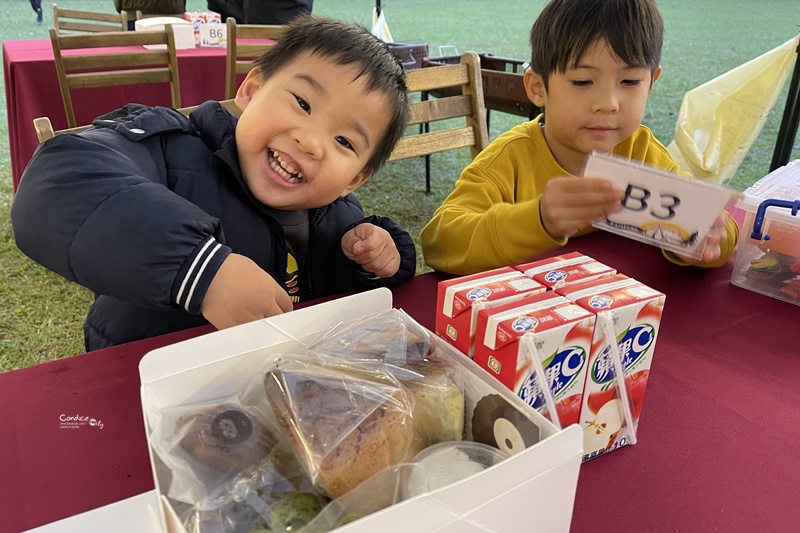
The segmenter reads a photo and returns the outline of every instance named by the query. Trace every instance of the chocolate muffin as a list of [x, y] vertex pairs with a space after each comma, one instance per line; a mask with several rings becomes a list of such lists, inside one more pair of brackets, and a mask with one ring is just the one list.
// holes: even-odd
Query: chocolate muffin
[[212, 408], [181, 417], [176, 423], [175, 433], [181, 436], [179, 445], [193, 461], [215, 473], [236, 473], [264, 459], [276, 443], [275, 439], [269, 432], [254, 416], [231, 404], [223, 404]]

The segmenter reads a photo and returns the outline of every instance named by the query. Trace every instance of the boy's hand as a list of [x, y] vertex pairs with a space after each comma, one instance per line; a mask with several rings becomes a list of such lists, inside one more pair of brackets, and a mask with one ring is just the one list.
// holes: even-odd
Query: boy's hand
[[250, 259], [242, 255], [232, 253], [225, 259], [207, 290], [201, 309], [203, 316], [218, 329], [222, 329], [287, 312], [292, 310], [291, 299], [284, 289], [266, 272]]
[[727, 232], [726, 223], [727, 215], [724, 211], [716, 220], [712, 227], [706, 234], [706, 243], [703, 251], [702, 256], [699, 260], [676, 253], [674, 255], [688, 264], [695, 265], [716, 261], [721, 256], [721, 248], [720, 244], [723, 239], [727, 237], [726, 230]]
[[399, 270], [400, 262], [400, 256], [393, 239], [389, 233], [381, 227], [368, 223], [363, 223], [349, 231], [344, 235], [341, 242], [343, 251], [346, 257], [356, 262], [366, 271], [374, 274], [379, 277], [385, 278], [393, 276]]
[[594, 221], [621, 210], [622, 192], [614, 190], [610, 181], [605, 179], [597, 178], [558, 177], [550, 180], [546, 186], [540, 202], [540, 215], [545, 229], [554, 239], [560, 239], [574, 235], [584, 228], [588, 227]]

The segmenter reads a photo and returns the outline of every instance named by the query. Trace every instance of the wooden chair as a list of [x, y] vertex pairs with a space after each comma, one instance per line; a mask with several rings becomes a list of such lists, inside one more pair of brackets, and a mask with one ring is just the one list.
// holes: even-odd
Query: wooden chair
[[[468, 147], [473, 158], [488, 145], [488, 136], [479, 56], [474, 52], [465, 52], [459, 64], [411, 70], [406, 73], [409, 93], [427, 93], [436, 89], [460, 86], [461, 90], [455, 95], [412, 103], [409, 125], [426, 125], [417, 133], [408, 134], [399, 140], [388, 161], [396, 161], [413, 157], [426, 156], [426, 192], [430, 192], [430, 170], [428, 156], [435, 153], [461, 148]], [[429, 131], [428, 126], [432, 123], [437, 123], [438, 131]], [[466, 121], [448, 121], [463, 117]]]
[[94, 33], [114, 31], [128, 31], [128, 21], [127, 12], [124, 10], [117, 14], [106, 13], [58, 8], [57, 4], [53, 4], [53, 22], [55, 31], [60, 34], [66, 31], [89, 33]]
[[[57, 135], [73, 133], [78, 133], [88, 128], [89, 124], [60, 130], [54, 130], [50, 121], [49, 117], [41, 117], [33, 120], [34, 127], [37, 135], [38, 140], [40, 143]], [[221, 101], [219, 102], [233, 114], [238, 117], [242, 112], [235, 104], [233, 99]], [[187, 116], [199, 106], [188, 106], [177, 110]]]
[[[168, 25], [163, 31], [131, 32], [127, 31], [86, 34], [60, 34], [53, 28], [49, 29], [58, 77], [68, 125], [71, 129], [77, 126], [70, 90], [84, 88], [151, 83], [169, 83], [171, 90], [171, 106], [181, 108], [177, 56], [172, 27]], [[88, 48], [109, 48], [108, 53], [87, 53], [79, 55], [62, 55], [62, 50], [75, 50]], [[144, 45], [164, 45], [164, 49], [151, 50], [140, 48]], [[134, 46], [140, 47], [132, 50]]]
[[[255, 39], [268, 40], [278, 40], [285, 30], [283, 25], [238, 25], [233, 17], [229, 17], [226, 22], [227, 26], [226, 94], [226, 99], [235, 98], [237, 87], [236, 79], [237, 75], [245, 74], [249, 72], [253, 66], [253, 61], [259, 57], [273, 45], [266, 42], [251, 42]], [[250, 42], [239, 42], [243, 39], [249, 39]]]

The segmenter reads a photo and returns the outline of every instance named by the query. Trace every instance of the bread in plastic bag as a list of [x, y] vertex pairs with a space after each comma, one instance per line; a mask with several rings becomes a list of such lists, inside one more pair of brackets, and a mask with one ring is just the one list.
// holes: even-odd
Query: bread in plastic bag
[[405, 366], [409, 363], [421, 363], [429, 360], [434, 352], [436, 345], [436, 340], [431, 334], [401, 310], [392, 309], [382, 313], [337, 326], [325, 332], [323, 336], [309, 346], [308, 350], [341, 359], [364, 362], [371, 361], [381, 362], [391, 365]]
[[318, 494], [304, 476], [292, 479], [284, 476], [273, 457], [243, 472], [210, 495], [203, 510], [196, 505], [185, 514], [182, 521], [188, 533], [227, 533], [298, 532], [326, 506], [328, 499]]
[[437, 365], [414, 365], [421, 378], [417, 379], [404, 379], [400, 381], [411, 394], [413, 402], [412, 418], [413, 418], [414, 435], [408, 456], [412, 457], [427, 447], [445, 441], [462, 440], [464, 428], [465, 404], [464, 393], [454, 380], [452, 369]]
[[[160, 415], [160, 431], [154, 431], [154, 449], [170, 470], [172, 481], [168, 493], [188, 533], [241, 533], [290, 532], [315, 533], [332, 529], [403, 500], [397, 487], [411, 457], [434, 443], [462, 439], [464, 428], [463, 368], [441, 349], [427, 331], [398, 309], [331, 328], [298, 353], [272, 353], [247, 387], [234, 397], [207, 403], [163, 409]], [[246, 441], [237, 454], [228, 453]]]
[[464, 425], [464, 398], [462, 387], [456, 383], [455, 376], [462, 369], [450, 357], [441, 353], [434, 338], [421, 326], [402, 310], [392, 309], [377, 315], [361, 319], [333, 328], [307, 349], [315, 354], [377, 367], [395, 377], [411, 394], [414, 406], [412, 414], [414, 430], [414, 437], [408, 456], [412, 457], [426, 447], [440, 442], [461, 439]]
[[269, 429], [271, 439], [269, 452], [258, 461], [250, 462], [251, 456], [245, 453], [238, 459], [244, 467], [221, 483], [211, 486], [205, 486], [206, 491], [201, 499], [193, 501], [193, 505], [180, 514], [187, 533], [257, 533], [263, 531], [280, 532], [298, 531], [324, 507], [329, 500], [318, 493], [300, 465], [273, 417], [264, 393], [261, 376], [258, 372], [243, 391], [217, 408], [232, 408], [244, 412], [262, 426]]
[[264, 389], [269, 403], [293, 450], [317, 488], [333, 498], [338, 498], [382, 469], [402, 461], [406, 458], [413, 438], [412, 401], [408, 393], [392, 375], [378, 368], [309, 354], [299, 355], [292, 354], [275, 359], [264, 373]]

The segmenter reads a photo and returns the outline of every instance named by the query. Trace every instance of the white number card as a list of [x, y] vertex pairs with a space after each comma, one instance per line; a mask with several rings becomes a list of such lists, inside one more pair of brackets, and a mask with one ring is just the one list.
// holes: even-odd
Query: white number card
[[604, 220], [593, 223], [594, 227], [615, 233], [693, 258], [700, 259], [704, 248], [706, 235], [731, 197], [731, 191], [723, 187], [689, 179], [630, 160], [599, 154], [591, 154], [583, 173], [584, 177], [602, 177], [610, 180], [616, 188], [625, 192], [621, 212], [612, 214]]
[[227, 47], [227, 29], [226, 24], [216, 23], [199, 24], [199, 46], [204, 47]]

